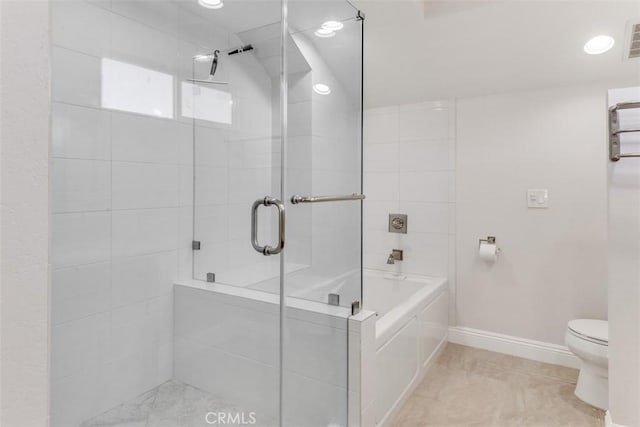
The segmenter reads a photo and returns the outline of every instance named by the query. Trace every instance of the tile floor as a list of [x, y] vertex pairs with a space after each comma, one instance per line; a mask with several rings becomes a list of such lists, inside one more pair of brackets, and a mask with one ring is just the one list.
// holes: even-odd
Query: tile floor
[[[169, 381], [125, 403], [81, 424], [82, 427], [205, 427], [210, 425], [205, 420], [205, 416], [209, 411], [233, 413], [231, 414], [242, 413], [242, 409], [233, 404], [222, 400], [206, 392], [179, 381]], [[264, 425], [271, 426], [275, 425], [275, 420], [259, 420], [258, 425]]]
[[[573, 392], [577, 378], [576, 370], [453, 344], [448, 344], [425, 378], [401, 410], [394, 423], [394, 427], [448, 427], [452, 426], [477, 427], [580, 427], [603, 426], [604, 412], [587, 405], [575, 397]], [[186, 427], [205, 426], [204, 415], [207, 411], [236, 412], [240, 409], [192, 386], [174, 381], [169, 381], [137, 398], [82, 424], [82, 427], [104, 427], [108, 426], [135, 427]], [[274, 420], [268, 420], [260, 425], [275, 425]]]
[[587, 427], [604, 425], [604, 412], [582, 402], [573, 394], [579, 371], [571, 369], [458, 345], [450, 343], [401, 410], [394, 423], [394, 427], [409, 427], [428, 426], [432, 427], [457, 426], [518, 427], [522, 426], [541, 427]]

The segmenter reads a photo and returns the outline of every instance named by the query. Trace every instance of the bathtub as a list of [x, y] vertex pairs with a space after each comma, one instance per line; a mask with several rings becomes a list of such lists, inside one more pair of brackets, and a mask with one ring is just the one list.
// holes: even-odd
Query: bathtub
[[350, 424], [369, 427], [390, 425], [402, 405], [420, 382], [447, 341], [448, 321], [448, 287], [446, 278], [394, 274], [365, 270], [363, 276], [363, 311], [351, 319], [350, 328], [352, 332], [350, 349], [354, 353], [352, 369], [358, 369], [359, 377], [351, 379], [358, 382], [359, 395], [350, 407], [351, 412], [359, 414]]

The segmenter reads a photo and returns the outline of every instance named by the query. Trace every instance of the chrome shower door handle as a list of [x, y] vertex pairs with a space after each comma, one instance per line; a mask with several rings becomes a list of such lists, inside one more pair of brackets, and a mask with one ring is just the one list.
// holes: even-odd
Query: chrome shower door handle
[[[254, 202], [251, 209], [251, 242], [254, 249], [258, 252], [266, 256], [279, 254], [283, 250], [285, 242], [285, 209], [284, 205], [280, 200], [266, 196], [262, 199], [259, 199]], [[278, 210], [278, 242], [276, 247], [272, 247], [268, 245], [261, 246], [258, 241], [258, 210], [260, 206], [266, 206], [264, 207], [275, 206]]]

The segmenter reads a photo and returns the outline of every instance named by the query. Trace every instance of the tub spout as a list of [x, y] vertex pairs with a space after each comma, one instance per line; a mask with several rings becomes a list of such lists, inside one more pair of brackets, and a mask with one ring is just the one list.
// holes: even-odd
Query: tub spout
[[403, 259], [403, 251], [398, 249], [393, 249], [387, 260], [387, 264], [395, 264], [395, 261], [402, 261]]

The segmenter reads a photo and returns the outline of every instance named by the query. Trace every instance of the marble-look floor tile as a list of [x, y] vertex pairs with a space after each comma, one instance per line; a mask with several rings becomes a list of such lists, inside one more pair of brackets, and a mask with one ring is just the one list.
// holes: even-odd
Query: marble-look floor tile
[[529, 426], [536, 427], [599, 427], [603, 425], [604, 412], [579, 400], [574, 394], [578, 370], [528, 360], [510, 356], [453, 344], [449, 344], [401, 410], [394, 423], [394, 427], [416, 427], [423, 426], [446, 427], [462, 426], [503, 427]]
[[[245, 412], [239, 406], [194, 387], [178, 381], [169, 381], [131, 400], [81, 424], [82, 427], [203, 427], [212, 425], [204, 420], [207, 413], [211, 412], [235, 414]], [[275, 419], [259, 419], [259, 425], [267, 427], [278, 425]]]

